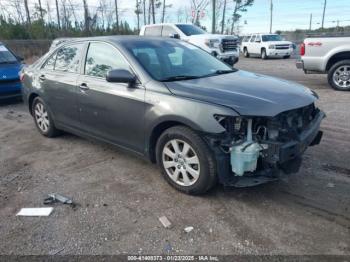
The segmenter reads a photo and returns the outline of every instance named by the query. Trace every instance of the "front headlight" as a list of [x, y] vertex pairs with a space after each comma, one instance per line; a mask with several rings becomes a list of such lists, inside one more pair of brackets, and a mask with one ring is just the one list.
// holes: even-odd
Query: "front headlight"
[[267, 48], [271, 49], [275, 49], [275, 45], [269, 45], [269, 47]]
[[205, 42], [206, 45], [211, 48], [218, 48], [220, 43], [220, 40], [218, 39], [206, 39]]

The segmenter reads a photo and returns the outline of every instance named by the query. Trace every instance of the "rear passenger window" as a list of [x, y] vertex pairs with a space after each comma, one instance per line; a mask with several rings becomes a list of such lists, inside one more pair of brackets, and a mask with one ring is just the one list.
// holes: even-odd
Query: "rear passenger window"
[[250, 42], [255, 42], [256, 36], [257, 35], [253, 35], [250, 40]]
[[85, 74], [88, 75], [98, 77], [105, 77], [108, 71], [112, 69], [121, 69], [130, 70], [129, 65], [122, 55], [112, 46], [108, 44], [104, 43], [92, 42], [94, 43], [90, 43], [86, 59], [85, 66]]
[[79, 69], [79, 65], [80, 61], [82, 46], [83, 48], [83, 43], [78, 43], [80, 44], [76, 44], [63, 47], [58, 50], [55, 65], [55, 70], [62, 71], [77, 73]]
[[161, 36], [162, 26], [149, 26], [151, 27], [146, 27], [145, 30], [144, 35], [147, 36]]
[[168, 36], [173, 35], [177, 33], [171, 26], [163, 26], [162, 32], [162, 36], [165, 37], [170, 37]]
[[48, 59], [47, 59], [42, 68], [49, 70], [53, 70], [54, 68], [56, 58], [57, 52], [56, 52]]

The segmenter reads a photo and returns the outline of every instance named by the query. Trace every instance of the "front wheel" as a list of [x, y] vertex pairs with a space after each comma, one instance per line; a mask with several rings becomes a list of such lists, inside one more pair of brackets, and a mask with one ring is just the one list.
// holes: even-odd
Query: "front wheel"
[[156, 151], [158, 164], [162, 170], [163, 175], [169, 184], [178, 190], [190, 194], [202, 194], [208, 191], [216, 182], [215, 160], [207, 144], [199, 135], [189, 128], [181, 126], [177, 126], [167, 129], [158, 139]]
[[250, 56], [247, 48], [245, 46], [244, 51], [244, 57], [249, 58], [249, 56]]
[[338, 62], [332, 66], [328, 73], [328, 81], [331, 86], [336, 90], [345, 91], [350, 91], [350, 60], [345, 60]]
[[261, 52], [261, 57], [264, 61], [265, 60], [268, 58], [266, 51], [266, 49], [262, 49]]

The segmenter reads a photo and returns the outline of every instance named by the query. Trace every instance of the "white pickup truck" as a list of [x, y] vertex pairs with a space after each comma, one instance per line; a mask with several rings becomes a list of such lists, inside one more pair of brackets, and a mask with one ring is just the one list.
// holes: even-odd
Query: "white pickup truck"
[[158, 24], [146, 25], [142, 27], [140, 31], [140, 35], [149, 36], [157, 36], [177, 38], [188, 42], [199, 47], [223, 61], [231, 65], [235, 64], [239, 59], [239, 40], [238, 36], [230, 35], [210, 34], [198, 27], [192, 24], [183, 24], [179, 23], [175, 24], [169, 23], [164, 23], [162, 24]]
[[350, 37], [322, 37], [314, 37], [306, 38], [300, 46], [300, 51], [301, 59], [297, 61], [296, 65], [298, 69], [303, 69], [305, 73], [315, 73], [328, 74], [328, 83], [335, 89], [345, 91], [345, 90], [350, 91]]

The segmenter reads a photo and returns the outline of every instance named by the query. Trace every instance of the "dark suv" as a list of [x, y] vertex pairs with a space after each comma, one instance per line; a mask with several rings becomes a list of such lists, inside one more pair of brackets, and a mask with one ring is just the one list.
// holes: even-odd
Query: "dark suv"
[[23, 70], [23, 95], [40, 133], [48, 137], [56, 136], [62, 130], [93, 139], [98, 139], [132, 151], [158, 163], [167, 181], [176, 188], [186, 193], [197, 194], [206, 192], [218, 181], [224, 184], [238, 187], [256, 185], [277, 179], [281, 169], [287, 173], [299, 171], [300, 157], [307, 147], [319, 143], [322, 135], [319, 126], [325, 114], [315, 107], [316, 94], [307, 88], [294, 83], [231, 68], [206, 52], [181, 40], [130, 36], [81, 39], [68, 42], [51, 51], [37, 63]]

